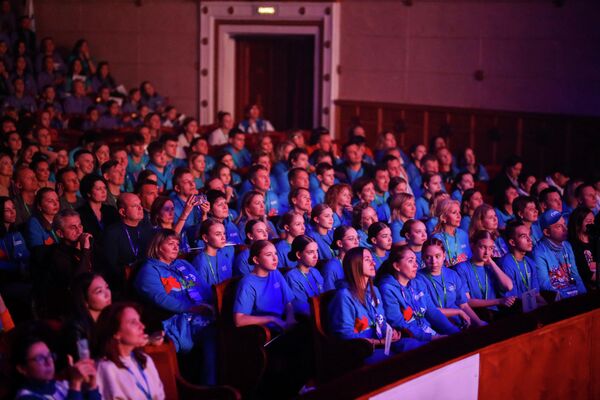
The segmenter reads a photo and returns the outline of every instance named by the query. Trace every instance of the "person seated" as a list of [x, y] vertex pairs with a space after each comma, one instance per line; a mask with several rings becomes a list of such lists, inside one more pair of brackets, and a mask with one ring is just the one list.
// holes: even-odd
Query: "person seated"
[[[187, 168], [183, 167], [179, 167], [175, 169], [172, 180], [173, 190], [170, 197], [174, 205], [174, 216], [175, 220], [179, 220], [183, 216], [185, 211], [189, 211], [185, 218], [184, 228], [187, 229], [197, 227], [202, 221], [206, 219], [210, 205], [207, 201], [201, 204], [198, 198], [198, 193], [192, 172]], [[190, 209], [188, 206], [188, 202], [194, 206]]]
[[114, 100], [109, 100], [106, 104], [106, 109], [99, 118], [97, 125], [97, 128], [101, 130], [117, 130], [123, 127], [124, 125], [121, 118], [121, 110], [120, 106], [118, 102]]
[[141, 311], [137, 305], [129, 303], [116, 303], [108, 306], [102, 310], [97, 322], [97, 347], [100, 360], [97, 369], [98, 386], [103, 398], [110, 399], [134, 399], [138, 398], [155, 399], [165, 399], [164, 387], [152, 358], [143, 352], [142, 347], [148, 343], [148, 337], [145, 333], [145, 327], [140, 318]]
[[26, 223], [25, 239], [30, 251], [42, 246], [47, 246], [59, 242], [52, 227], [54, 218], [60, 210], [60, 206], [58, 196], [54, 190], [49, 188], [42, 188], [36, 193], [35, 202], [35, 210], [33, 214]]
[[359, 245], [365, 247], [370, 247], [371, 245], [368, 241], [368, 229], [373, 223], [378, 222], [378, 218], [374, 208], [367, 203], [362, 202], [355, 205], [353, 210], [352, 217], [352, 227], [356, 230], [358, 237], [359, 241]]
[[108, 226], [103, 233], [101, 240], [103, 248], [103, 262], [95, 268], [103, 273], [113, 292], [116, 299], [126, 295], [128, 277], [131, 273], [136, 262], [141, 261], [146, 253], [147, 248], [155, 232], [151, 225], [143, 223], [143, 211], [140, 198], [132, 193], [123, 193], [118, 197], [117, 206], [120, 221]]
[[94, 173], [95, 169], [95, 162], [93, 153], [90, 151], [85, 149], [81, 149], [74, 153], [73, 158], [73, 163], [77, 173], [77, 176], [80, 182], [87, 175]]
[[424, 242], [422, 246], [422, 258], [426, 267], [418, 271], [418, 279], [424, 284], [430, 297], [433, 299], [436, 306], [450, 321], [461, 328], [465, 328], [471, 325], [478, 326], [487, 325], [477, 315], [469, 305], [467, 294], [467, 287], [457, 272], [444, 266], [445, 262], [445, 250], [444, 245], [439, 239], [431, 238]]
[[400, 232], [400, 236], [405, 239], [407, 245], [415, 254], [418, 269], [421, 270], [425, 268], [425, 264], [422, 257], [422, 249], [423, 245], [428, 239], [426, 227], [421, 221], [415, 219], [411, 219], [406, 221]]
[[471, 238], [471, 244], [473, 256], [471, 260], [457, 265], [454, 268], [462, 280], [466, 287], [466, 293], [468, 300], [469, 306], [475, 310], [482, 309], [494, 312], [500, 311], [499, 306], [510, 308], [515, 304], [516, 298], [514, 295], [507, 295], [503, 298], [502, 293], [510, 293], [513, 288], [513, 282], [500, 268], [492, 258], [494, 246], [494, 240], [493, 235], [488, 231], [482, 230], [475, 233]]
[[492, 257], [497, 259], [508, 253], [508, 247], [504, 239], [500, 234], [498, 230], [498, 218], [496, 212], [490, 205], [484, 203], [475, 209], [469, 228], [469, 237], [473, 237], [476, 232], [480, 230], [485, 230], [491, 233], [494, 238], [494, 248]]
[[48, 188], [54, 190], [55, 188], [55, 182], [50, 181], [51, 175], [50, 166], [49, 161], [47, 157], [41, 153], [37, 153], [34, 157], [30, 166], [30, 167], [35, 173], [39, 188]]
[[513, 209], [513, 201], [518, 197], [518, 193], [517, 188], [511, 185], [507, 185], [501, 193], [497, 195], [494, 201], [495, 205], [495, 210], [497, 214], [499, 222], [499, 229], [503, 231], [508, 221], [515, 220], [515, 215]]
[[269, 239], [273, 239], [277, 237], [277, 230], [271, 221], [266, 218], [264, 196], [261, 192], [253, 190], [245, 194], [242, 200], [240, 211], [240, 214], [236, 221], [242, 240], [245, 240], [245, 225], [252, 220], [259, 220], [265, 223]]
[[228, 145], [224, 147], [224, 151], [232, 156], [236, 168], [242, 168], [250, 166], [252, 159], [251, 154], [245, 146], [245, 136], [244, 132], [238, 129], [233, 129], [229, 131], [229, 136]]
[[315, 174], [317, 179], [319, 183], [317, 187], [311, 189], [311, 194], [310, 192], [313, 207], [319, 204], [324, 203], [326, 194], [330, 187], [335, 184], [335, 178], [334, 169], [332, 165], [328, 163], [319, 163], [316, 168]]
[[226, 241], [225, 228], [222, 223], [212, 219], [208, 219], [203, 221], [199, 229], [198, 236], [204, 243], [203, 249], [194, 258], [192, 264], [201, 280], [202, 284], [202, 297], [209, 302], [213, 302], [213, 295], [212, 286], [217, 285], [225, 280], [230, 279], [233, 273], [234, 249], [232, 246], [226, 246]]
[[242, 244], [242, 239], [239, 231], [234, 222], [228, 206], [226, 194], [224, 192], [217, 190], [208, 190], [205, 194], [210, 205], [210, 209], [208, 215], [209, 217], [218, 221], [224, 224], [226, 233], [227, 243], [236, 245], [237, 244]]
[[469, 260], [472, 255], [469, 245], [469, 238], [468, 233], [459, 228], [461, 219], [460, 208], [459, 202], [448, 198], [439, 203], [435, 210], [439, 210], [439, 221], [433, 231], [433, 237], [443, 241], [447, 252], [446, 259], [448, 267], [452, 267], [458, 264]]
[[252, 186], [252, 190], [262, 193], [264, 198], [265, 211], [268, 216], [273, 216], [278, 215], [280, 207], [279, 199], [276, 193], [270, 189], [271, 187], [269, 172], [268, 168], [260, 164], [251, 165], [248, 175], [248, 179]]
[[[178, 353], [185, 355], [190, 355], [196, 370], [201, 370], [200, 384], [212, 385], [216, 384], [216, 356], [215, 352], [216, 340], [213, 325], [212, 307], [208, 304], [208, 300], [202, 297], [202, 280], [189, 262], [178, 258], [179, 248], [179, 237], [174, 231], [166, 229], [158, 230], [148, 247], [147, 260], [136, 275], [134, 279], [134, 287], [142, 300], [161, 311], [162, 327], [167, 337], [173, 342]], [[192, 351], [195, 347], [202, 350], [203, 354], [199, 356]]]
[[358, 200], [359, 203], [365, 203], [371, 206], [376, 212], [379, 221], [388, 223], [390, 220], [390, 216], [391, 212], [388, 204], [385, 201], [383, 204], [377, 205], [375, 201], [376, 194], [375, 187], [375, 182], [373, 179], [364, 177], [365, 178], [359, 178], [353, 183], [352, 188], [355, 196]]
[[333, 211], [327, 204], [321, 203], [314, 207], [311, 212], [311, 228], [306, 231], [307, 235], [314, 239], [318, 243], [319, 260], [327, 260], [335, 257], [335, 253], [333, 249]]
[[381, 271], [381, 277], [378, 284], [388, 321], [393, 328], [410, 332], [413, 338], [419, 341], [419, 344], [425, 344], [433, 340], [439, 339], [451, 334], [458, 333], [459, 329], [449, 321], [447, 317], [438, 309], [422, 281], [416, 278], [418, 267], [416, 256], [408, 246], [402, 246], [393, 250]]
[[234, 264], [234, 275], [238, 276], [242, 275], [246, 275], [252, 272], [252, 266], [249, 261], [250, 248], [256, 241], [268, 240], [268, 229], [262, 220], [250, 220], [245, 226], [245, 243], [248, 247], [240, 251], [235, 257]]
[[534, 246], [543, 238], [543, 234], [538, 219], [539, 214], [536, 201], [533, 197], [525, 196], [518, 196], [513, 202], [512, 208], [517, 220], [525, 225], [529, 229], [531, 238]]
[[480, 191], [475, 189], [466, 189], [462, 196], [461, 207], [461, 221], [460, 228], [468, 233], [472, 217], [476, 208], [483, 204], [483, 197]]
[[359, 241], [357, 233], [355, 229], [349, 226], [343, 225], [334, 230], [331, 249], [338, 252], [336, 257], [329, 258], [321, 268], [321, 271], [324, 281], [323, 287], [325, 291], [336, 289], [343, 285], [344, 275], [343, 262], [347, 252], [354, 248], [359, 247]]
[[540, 209], [542, 213], [549, 210], [555, 210], [559, 212], [563, 213], [563, 201], [560, 192], [557, 188], [553, 187], [547, 187], [540, 192], [538, 197]]
[[96, 73], [92, 77], [91, 82], [92, 92], [98, 93], [101, 87], [106, 87], [112, 92], [117, 88], [117, 84], [110, 72], [110, 68], [109, 63], [105, 61], [102, 61], [97, 64]]
[[[412, 191], [416, 198], [419, 198], [423, 193], [423, 178], [426, 174], [433, 175], [439, 175], [439, 162], [436, 156], [431, 154], [427, 154], [422, 157], [420, 162], [420, 166], [419, 173], [415, 176], [407, 180]], [[445, 191], [444, 185], [442, 185], [440, 190]], [[395, 176], [390, 172], [391, 177]]]
[[103, 177], [106, 181], [108, 190], [106, 204], [116, 208], [118, 199], [121, 194], [121, 188], [125, 182], [125, 171], [119, 163], [115, 160], [108, 160], [101, 164], [101, 172]]
[[217, 114], [217, 128], [209, 133], [208, 139], [210, 146], [219, 146], [226, 145], [228, 142], [229, 133], [234, 126], [234, 121], [231, 113], [223, 111], [219, 111]]
[[67, 380], [56, 380], [55, 375], [55, 356], [43, 339], [33, 333], [29, 333], [24, 336], [17, 338], [17, 342], [13, 349], [14, 367], [22, 378], [22, 382], [19, 386], [15, 399], [25, 400], [34, 399], [77, 399], [100, 400], [101, 396], [98, 390], [96, 368], [95, 363], [90, 357], [74, 363], [71, 356], [69, 360], [69, 364], [67, 372]]
[[65, 113], [71, 115], [77, 115], [81, 116], [85, 115], [89, 107], [93, 106], [93, 102], [86, 94], [86, 89], [84, 81], [80, 79], [75, 79], [73, 82], [72, 94], [65, 99], [63, 104], [63, 108]]
[[81, 221], [83, 225], [84, 231], [90, 233], [93, 237], [98, 238], [102, 237], [102, 232], [110, 225], [119, 221], [119, 215], [116, 208], [105, 204], [107, 197], [107, 184], [103, 177], [93, 174], [85, 176], [82, 180], [80, 186], [80, 192], [85, 201], [84, 205], [77, 210], [81, 217]]
[[438, 159], [440, 171], [439, 172], [442, 176], [443, 182], [448, 183], [453, 183], [455, 175], [458, 173], [458, 169], [455, 167], [453, 155], [447, 147], [441, 147], [436, 150], [435, 154]]
[[493, 196], [501, 196], [507, 186], [519, 187], [518, 178], [523, 168], [523, 161], [518, 155], [511, 155], [505, 159], [501, 172], [489, 182], [488, 193]]
[[257, 104], [251, 104], [246, 106], [244, 110], [245, 119], [240, 122], [237, 128], [241, 131], [247, 134], [263, 133], [267, 132], [271, 132], [276, 131], [272, 124], [268, 120], [261, 118], [262, 107]]
[[575, 196], [577, 200], [577, 207], [582, 207], [587, 208], [597, 215], [599, 209], [597, 203], [596, 190], [592, 182], [588, 181], [583, 183], [575, 188]]
[[342, 150], [344, 162], [338, 166], [335, 167], [336, 171], [340, 176], [341, 180], [346, 183], [351, 184], [357, 179], [364, 176], [369, 178], [373, 177], [373, 166], [364, 162], [363, 161], [363, 152], [360, 139], [353, 139], [343, 145]]
[[40, 50], [36, 58], [35, 69], [38, 73], [42, 71], [44, 66], [44, 60], [50, 58], [58, 71], [64, 72], [66, 70], [66, 66], [64, 60], [56, 49], [55, 43], [53, 37], [44, 37], [40, 42]]
[[37, 88], [33, 73], [28, 69], [28, 59], [21, 55], [17, 55], [15, 59], [14, 68], [11, 77], [14, 86], [14, 80], [18, 78], [23, 80], [25, 87], [25, 93], [35, 98], [37, 95]]
[[463, 152], [459, 158], [459, 172], [467, 172], [471, 174], [475, 181], [480, 182], [486, 182], [490, 179], [487, 171], [484, 166], [480, 163], [478, 163], [474, 152], [472, 148], [467, 147]]
[[408, 193], [401, 193], [393, 196], [390, 201], [391, 215], [391, 221], [390, 226], [392, 234], [393, 245], [399, 245], [404, 244], [405, 240], [400, 233], [405, 222], [411, 219], [414, 219], [416, 214], [416, 206], [414, 196]]
[[172, 178], [174, 171], [173, 163], [169, 165], [166, 154], [164, 144], [159, 142], [153, 142], [149, 144], [147, 149], [149, 161], [146, 168], [156, 174], [158, 180], [157, 183], [159, 187], [159, 192], [168, 191], [173, 189], [172, 184]]
[[112, 296], [110, 288], [104, 279], [100, 274], [92, 272], [85, 272], [76, 276], [73, 280], [70, 289], [70, 298], [72, 306], [69, 314], [69, 318], [65, 324], [62, 332], [64, 339], [65, 354], [73, 354], [75, 359], [79, 361], [77, 342], [83, 339], [87, 341], [89, 346], [95, 344], [96, 330], [96, 323], [102, 310], [112, 303]]
[[165, 153], [168, 165], [172, 166], [173, 169], [180, 167], [185, 167], [187, 163], [187, 157], [179, 158], [177, 157], [178, 141], [178, 136], [175, 134], [163, 134], [159, 140], [164, 145]]
[[562, 197], [564, 194], [565, 188], [570, 178], [563, 170], [558, 169], [554, 169], [550, 175], [546, 176], [545, 181], [552, 187], [556, 188], [559, 192]]
[[353, 208], [351, 200], [352, 200], [352, 190], [350, 186], [346, 184], [334, 184], [328, 191], [325, 198], [325, 202], [333, 211], [333, 229], [343, 225], [347, 225], [350, 226], [352, 222], [352, 212]]
[[356, 247], [348, 252], [344, 260], [343, 266], [346, 285], [337, 290], [328, 308], [329, 329], [334, 336], [344, 340], [359, 338], [365, 338], [374, 345], [374, 353], [366, 359], [365, 363], [370, 364], [380, 361], [386, 358], [383, 348], [385, 344], [386, 333], [388, 329], [392, 329], [391, 344], [391, 353], [397, 353], [415, 348], [419, 346], [418, 340], [410, 338], [403, 339], [401, 333], [388, 325], [381, 295], [373, 283], [376, 274], [375, 265], [369, 250], [363, 247]]
[[541, 290], [546, 290], [558, 293], [557, 299], [567, 298], [587, 293], [584, 283], [580, 276], [571, 244], [567, 240], [567, 228], [564, 219], [559, 211], [551, 209], [544, 212], [540, 217], [540, 224], [544, 237], [533, 250], [533, 254], [536, 266], [536, 270]]
[[278, 256], [278, 268], [293, 268], [296, 266], [296, 262], [291, 260], [288, 256], [289, 256], [291, 250], [291, 246], [295, 238], [305, 234], [305, 230], [304, 219], [302, 215], [293, 211], [290, 211], [282, 216], [279, 222], [280, 231], [283, 238], [277, 242], [275, 244]]
[[[305, 168], [298, 167], [294, 167], [287, 174], [287, 183], [286, 187], [290, 189], [287, 192], [280, 188], [278, 189], [280, 193], [279, 196], [279, 214], [282, 214], [296, 207], [290, 203], [290, 194], [298, 189], [303, 189], [308, 190], [310, 185], [309, 181], [310, 179], [309, 174]], [[309, 204], [306, 204], [302, 207], [306, 208]]]
[[431, 174], [427, 173], [423, 175], [422, 180], [423, 185], [422, 189], [422, 195], [416, 199], [415, 206], [416, 204], [416, 211], [415, 218], [420, 219], [427, 220], [431, 215], [430, 208], [430, 202], [433, 197], [435, 193], [442, 191], [442, 177], [438, 174]]
[[[285, 276], [287, 282], [294, 295], [293, 305], [296, 316], [310, 316], [310, 311], [309, 298], [320, 295], [323, 291], [324, 280], [317, 268], [315, 268], [318, 261], [318, 245], [311, 237], [301, 234], [293, 239], [288, 253], [284, 256], [290, 260], [293, 266]], [[284, 255], [278, 249], [278, 258]]]
[[3, 108], [14, 107], [18, 112], [33, 113], [37, 110], [37, 106], [34, 97], [26, 92], [26, 88], [25, 81], [21, 77], [17, 77], [12, 79], [12, 85], [14, 88], [14, 93], [4, 99]]
[[461, 172], [456, 175], [453, 185], [453, 190], [451, 194], [452, 199], [462, 202], [462, 198], [465, 191], [474, 188], [474, 179], [472, 174], [468, 172]]
[[65, 80], [64, 76], [62, 72], [56, 68], [54, 61], [51, 56], [47, 56], [43, 58], [42, 64], [42, 68], [38, 74], [37, 79], [37, 89], [38, 93], [42, 93], [45, 87], [49, 85], [53, 86], [56, 89], [61, 88]]
[[159, 94], [154, 87], [151, 82], [147, 81], [143, 81], [140, 86], [140, 90], [142, 95], [141, 104], [148, 106], [151, 111], [161, 113], [166, 105], [166, 101], [164, 97]]
[[509, 249], [509, 253], [499, 259], [498, 264], [504, 273], [510, 278], [513, 283], [513, 289], [503, 294], [505, 297], [512, 296], [519, 298], [525, 293], [534, 290], [537, 292], [536, 299], [538, 305], [542, 305], [546, 304], [545, 300], [540, 294], [540, 288], [537, 276], [535, 261], [527, 255], [532, 252], [534, 246], [530, 233], [529, 227], [521, 221], [512, 221], [507, 224], [505, 232]]

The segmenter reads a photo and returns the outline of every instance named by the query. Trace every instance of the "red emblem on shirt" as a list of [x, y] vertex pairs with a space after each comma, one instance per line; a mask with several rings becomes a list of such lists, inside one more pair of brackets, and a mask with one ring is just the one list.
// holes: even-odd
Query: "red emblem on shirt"
[[357, 318], [355, 319], [354, 332], [356, 333], [360, 333], [365, 330], [369, 328], [369, 324], [368, 319], [365, 315], [361, 319]]
[[403, 314], [403, 318], [404, 316], [405, 321], [410, 321], [413, 317], [413, 310], [410, 306], [405, 309], [404, 308]]
[[172, 277], [162, 278], [161, 276], [161, 281], [164, 287], [167, 294], [169, 294], [172, 289], [181, 289], [181, 284], [175, 278], [171, 276]]
[[53, 240], [52, 236], [49, 236], [44, 242], [45, 245], [51, 245], [55, 243], [54, 238]]
[[8, 255], [4, 250], [0, 248], [0, 260], [7, 260], [9, 259]]

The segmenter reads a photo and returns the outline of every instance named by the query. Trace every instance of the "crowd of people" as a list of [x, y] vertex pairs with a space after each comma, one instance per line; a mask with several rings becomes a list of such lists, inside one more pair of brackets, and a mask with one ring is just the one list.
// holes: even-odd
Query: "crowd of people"
[[[142, 351], [145, 345], [172, 341], [178, 353], [181, 368], [192, 382], [216, 385], [218, 350], [213, 286], [239, 276], [232, 318], [236, 326], [263, 324], [279, 337], [277, 355], [284, 358], [278, 380], [286, 396], [307, 388], [314, 369], [310, 364], [310, 298], [335, 290], [326, 316], [328, 333], [341, 339], [364, 338], [374, 345], [368, 364], [388, 357], [383, 347], [388, 336], [392, 353], [406, 351], [475, 326], [482, 326], [531, 306], [531, 297], [538, 306], [595, 290], [597, 255], [590, 229], [600, 208], [600, 178], [577, 179], [558, 169], [541, 178], [529, 172], [527, 163], [516, 155], [508, 155], [501, 171], [491, 178], [470, 147], [454, 155], [443, 136], [401, 149], [394, 131], [381, 132], [374, 149], [368, 148], [364, 127], [352, 126], [340, 147], [326, 128], [291, 132], [283, 138], [261, 114], [260, 105], [250, 105], [237, 127], [230, 112], [220, 112], [212, 129], [204, 130], [196, 119], [183, 116], [147, 81], [126, 93], [111, 74], [108, 62], [95, 63], [86, 40], [78, 40], [66, 61], [56, 50], [52, 38], [43, 38], [38, 44], [28, 18], [11, 19], [10, 1], [0, 2], [0, 96], [2, 100], [0, 171], [0, 314], [3, 332], [19, 332], [11, 349], [18, 398], [164, 398], [164, 390], [152, 358]], [[59, 321], [60, 341], [52, 344], [39, 321]], [[64, 136], [65, 129], [81, 131], [78, 144]], [[156, 321], [141, 321], [148, 309]]]

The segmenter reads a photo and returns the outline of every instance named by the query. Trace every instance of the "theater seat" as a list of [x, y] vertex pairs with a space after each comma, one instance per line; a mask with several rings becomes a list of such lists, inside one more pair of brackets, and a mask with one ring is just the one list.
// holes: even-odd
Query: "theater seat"
[[252, 325], [236, 328], [233, 317], [233, 307], [237, 287], [240, 277], [234, 277], [213, 287], [217, 308], [216, 313], [217, 317], [218, 345], [218, 379], [221, 384], [233, 386], [241, 392], [244, 397], [254, 392], [265, 373], [267, 365], [267, 355], [264, 345], [272, 339], [269, 329], [260, 325]]
[[313, 330], [314, 340], [315, 359], [318, 384], [322, 384], [342, 375], [351, 370], [358, 368], [363, 364], [363, 360], [373, 354], [373, 346], [368, 340], [362, 339], [342, 340], [329, 335], [326, 328], [328, 319], [328, 306], [336, 291], [332, 290], [311, 298], [311, 317]]
[[210, 387], [195, 385], [190, 383], [183, 378], [180, 374], [176, 355], [175, 348], [172, 342], [166, 342], [159, 346], [148, 345], [143, 350], [151, 357], [155, 364], [160, 377], [163, 383], [166, 399], [205, 399], [236, 400], [241, 399], [240, 393], [231, 387], [223, 386]]

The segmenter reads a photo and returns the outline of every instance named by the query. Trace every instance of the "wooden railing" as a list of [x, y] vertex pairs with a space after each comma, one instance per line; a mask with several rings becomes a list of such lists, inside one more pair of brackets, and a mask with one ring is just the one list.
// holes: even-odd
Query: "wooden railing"
[[376, 135], [384, 130], [392, 130], [397, 133], [402, 147], [407, 148], [414, 144], [421, 143], [428, 144], [431, 137], [438, 135], [446, 136], [450, 147], [455, 153], [466, 147], [473, 147], [480, 162], [487, 165], [501, 164], [506, 156], [517, 153], [525, 158], [533, 173], [541, 175], [556, 166], [565, 167], [573, 173], [588, 174], [600, 171], [600, 164], [597, 160], [597, 152], [600, 147], [600, 117], [591, 117], [567, 115], [532, 113], [392, 103], [387, 103], [347, 100], [337, 100], [336, 105], [336, 128], [340, 140], [344, 141], [349, 127], [357, 123], [363, 125], [369, 134], [368, 139], [370, 145], [375, 145]]

